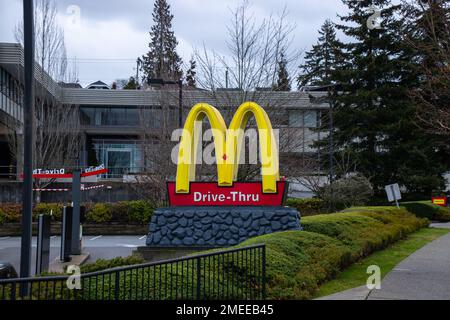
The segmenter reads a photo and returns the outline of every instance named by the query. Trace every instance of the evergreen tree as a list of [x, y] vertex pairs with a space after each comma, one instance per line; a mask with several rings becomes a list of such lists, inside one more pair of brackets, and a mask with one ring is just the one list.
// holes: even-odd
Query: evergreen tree
[[136, 90], [138, 89], [138, 85], [134, 77], [130, 77], [128, 81], [124, 86], [123, 89], [126, 90]]
[[176, 51], [176, 47], [178, 43], [172, 29], [172, 22], [173, 16], [170, 12], [170, 6], [167, 2], [167, 0], [155, 0], [154, 9], [152, 15], [154, 24], [151, 28], [150, 35], [149, 52], [142, 57], [142, 63], [141, 67], [144, 74], [144, 79], [160, 79], [178, 81], [182, 76], [181, 65], [182, 61]]
[[450, 152], [448, 141], [450, 134], [450, 109], [448, 105], [450, 98], [450, 2], [431, 0], [415, 0], [404, 4], [403, 9], [405, 42], [407, 47], [411, 50], [411, 60], [419, 86], [409, 91], [413, 102], [418, 108], [417, 112], [421, 125], [434, 134], [441, 136], [442, 145], [447, 147], [447, 151]]
[[299, 66], [300, 70], [300, 74], [297, 79], [298, 90], [307, 85], [312, 86], [325, 86], [333, 83], [332, 77], [333, 71], [340, 67], [343, 67], [342, 62], [343, 63], [341, 55], [342, 43], [337, 40], [336, 33], [333, 23], [329, 20], [326, 20], [319, 31], [319, 36], [317, 44], [313, 45], [312, 49], [305, 54], [305, 60], [303, 64]]
[[[346, 67], [335, 70], [332, 76], [341, 86], [335, 109], [335, 131], [334, 138], [338, 149], [350, 147], [358, 164], [357, 171], [370, 178], [377, 191], [381, 192], [386, 184], [397, 182], [407, 188], [410, 193], [428, 193], [443, 186], [441, 159], [430, 137], [415, 125], [415, 109], [408, 98], [408, 90], [416, 83], [410, 68], [410, 55], [401, 42], [401, 22], [398, 17], [400, 6], [391, 4], [390, 0], [342, 0], [349, 8], [349, 15], [340, 17], [342, 22], [336, 27], [352, 40], [343, 46], [341, 53], [347, 63]], [[369, 28], [374, 12], [372, 5], [381, 10], [382, 23], [380, 28]]]
[[192, 56], [191, 59], [189, 62], [190, 65], [189, 68], [186, 73], [186, 81], [188, 86], [191, 87], [196, 87], [196, 62]]
[[278, 67], [277, 82], [273, 89], [276, 91], [291, 91], [291, 88], [289, 76], [287, 68], [287, 63], [284, 52], [281, 52], [279, 61], [278, 62]]

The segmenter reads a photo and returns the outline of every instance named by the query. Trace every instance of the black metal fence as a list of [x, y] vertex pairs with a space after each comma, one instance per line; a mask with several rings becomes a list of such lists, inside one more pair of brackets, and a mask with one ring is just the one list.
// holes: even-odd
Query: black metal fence
[[[265, 244], [196, 255], [175, 259], [117, 268], [82, 274], [78, 276], [58, 276], [0, 280], [0, 300], [166, 300], [187, 299], [194, 300], [213, 299], [248, 299], [252, 300], [265, 299]], [[76, 290], [77, 280], [80, 287]]]

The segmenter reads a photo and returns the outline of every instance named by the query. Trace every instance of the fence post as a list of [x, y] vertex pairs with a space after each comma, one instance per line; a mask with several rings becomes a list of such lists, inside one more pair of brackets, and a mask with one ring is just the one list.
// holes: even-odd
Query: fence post
[[200, 266], [201, 260], [199, 256], [196, 260], [197, 260], [197, 269], [196, 267], [197, 273], [197, 300], [200, 300], [201, 290], [201, 270]]
[[116, 271], [115, 276], [115, 299], [116, 301], [119, 300], [120, 284], [120, 271]]
[[[11, 285], [10, 299], [11, 301], [15, 301], [16, 299], [16, 284], [14, 281]], [[25, 285], [26, 285], [28, 289], [28, 284], [29, 283], [25, 282], [26, 283], [21, 286], [25, 287]], [[27, 288], [26, 290], [28, 290]]]
[[262, 248], [262, 299], [265, 300], [266, 298], [266, 248], [265, 243]]

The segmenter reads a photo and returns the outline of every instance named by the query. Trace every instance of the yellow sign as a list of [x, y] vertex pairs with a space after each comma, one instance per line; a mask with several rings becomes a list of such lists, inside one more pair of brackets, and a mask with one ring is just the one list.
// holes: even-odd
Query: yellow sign
[[437, 205], [445, 205], [445, 199], [441, 198], [435, 198], [437, 199], [433, 199], [433, 203]]
[[269, 117], [262, 107], [253, 102], [244, 102], [237, 110], [228, 129], [222, 116], [216, 108], [206, 103], [196, 104], [191, 110], [186, 120], [179, 147], [176, 186], [176, 193], [189, 193], [189, 186], [191, 181], [195, 181], [197, 147], [200, 137], [202, 122], [206, 116], [210, 123], [213, 135], [218, 175], [218, 186], [232, 186], [237, 177], [241, 150], [243, 145], [245, 128], [251, 116], [255, 117], [258, 130], [260, 146], [262, 183], [264, 193], [276, 193], [279, 176], [279, 164], [278, 151], [275, 137]]

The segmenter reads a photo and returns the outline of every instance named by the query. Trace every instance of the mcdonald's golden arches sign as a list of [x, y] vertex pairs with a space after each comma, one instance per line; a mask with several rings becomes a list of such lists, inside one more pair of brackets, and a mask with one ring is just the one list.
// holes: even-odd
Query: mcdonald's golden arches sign
[[[270, 120], [264, 109], [254, 102], [245, 102], [237, 110], [228, 128], [220, 112], [214, 107], [205, 103], [196, 104], [191, 110], [186, 120], [179, 147], [176, 181], [168, 183], [169, 203], [173, 206], [232, 206], [236, 205], [243, 206], [278, 206], [282, 205], [286, 187], [286, 181], [280, 181], [278, 148]], [[254, 182], [236, 182], [239, 165], [239, 160], [244, 141], [244, 131], [249, 119], [254, 115], [258, 129], [262, 180]], [[202, 122], [205, 116], [210, 123], [214, 140], [218, 182], [196, 182], [195, 177], [197, 148], [200, 137]]]

